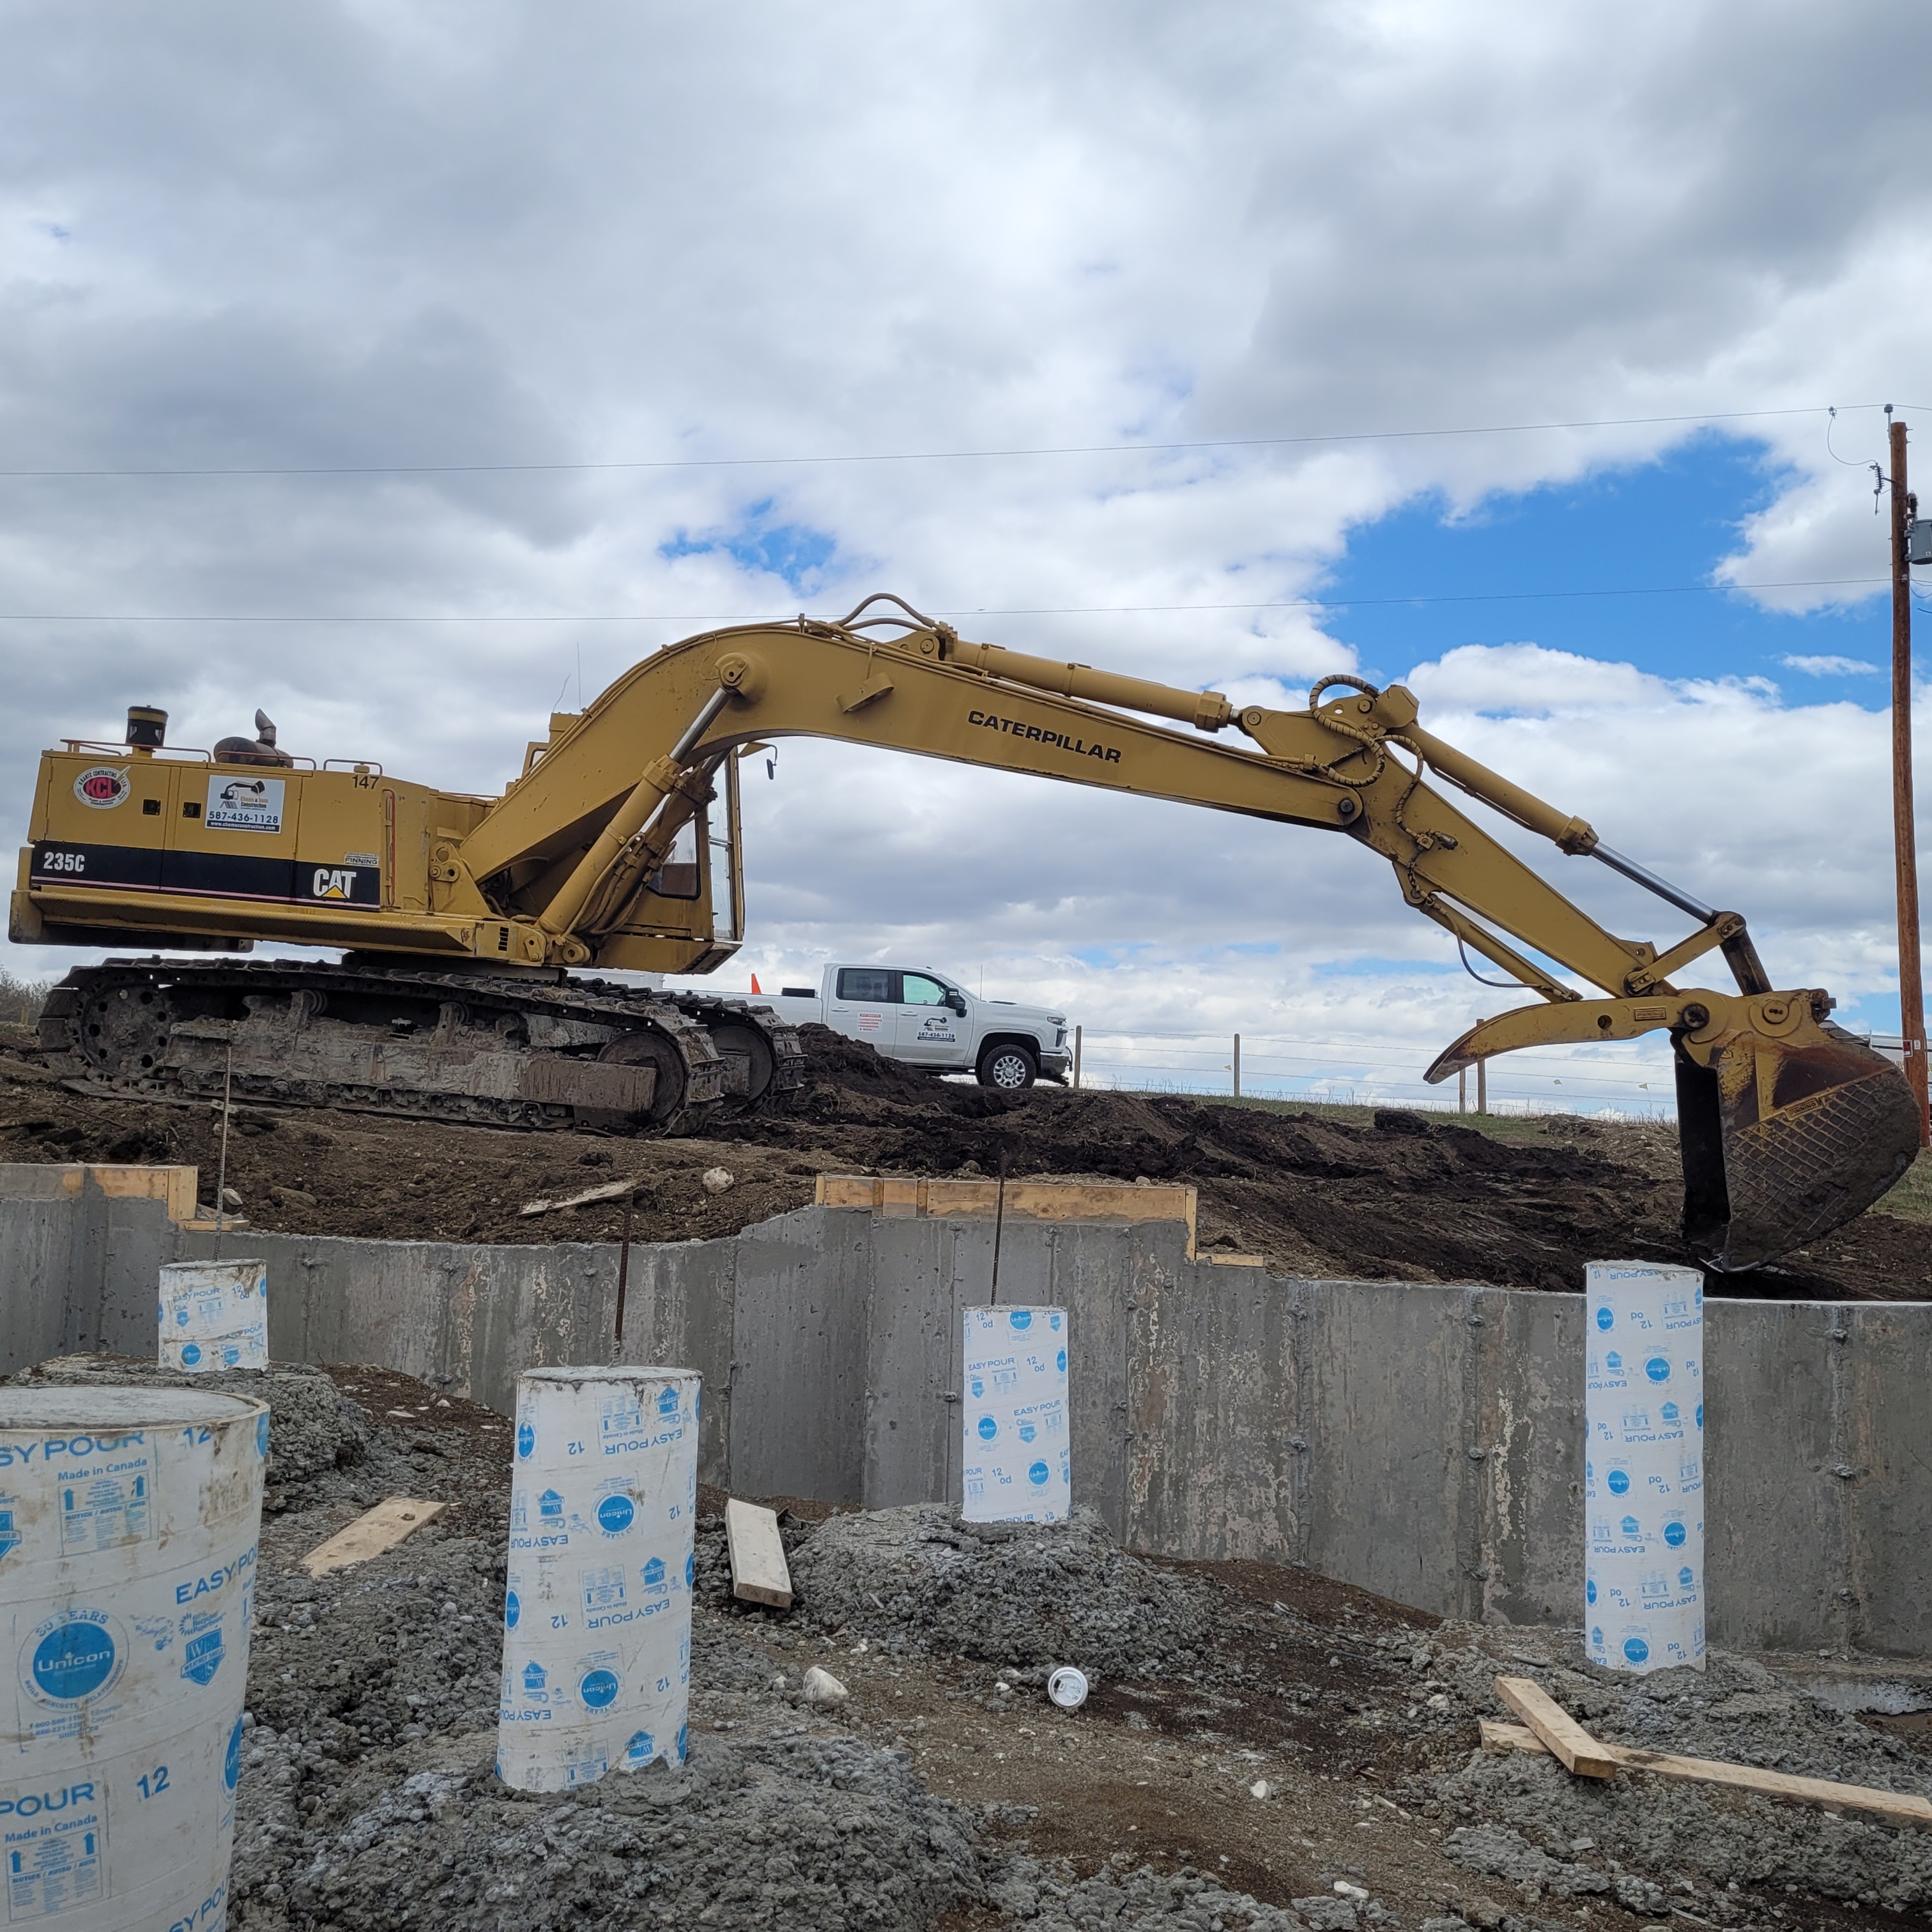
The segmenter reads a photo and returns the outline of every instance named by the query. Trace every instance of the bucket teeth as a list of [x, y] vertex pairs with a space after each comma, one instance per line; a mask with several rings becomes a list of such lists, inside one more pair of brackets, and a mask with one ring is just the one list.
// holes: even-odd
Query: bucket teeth
[[1684, 1238], [1691, 1250], [1717, 1270], [1746, 1269], [1804, 1246], [1862, 1212], [1903, 1176], [1919, 1150], [1916, 1102], [1902, 1072], [1862, 1042], [1827, 1023], [1824, 1043], [1788, 1044], [1754, 1032], [1738, 1032], [1712, 1052], [1708, 1067], [1695, 1064], [1678, 1043], [1676, 1065], [1685, 1183]]

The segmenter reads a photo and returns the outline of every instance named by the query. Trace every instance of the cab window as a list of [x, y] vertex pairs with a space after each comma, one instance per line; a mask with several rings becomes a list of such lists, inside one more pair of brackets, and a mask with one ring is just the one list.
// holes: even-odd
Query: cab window
[[902, 974], [903, 989], [900, 1004], [922, 1006], [938, 1006], [944, 1003], [947, 990], [941, 983], [926, 976], [913, 973]]
[[870, 1004], [896, 1004], [897, 997], [893, 982], [900, 976], [887, 969], [849, 968], [839, 970], [836, 994], [841, 1000]]

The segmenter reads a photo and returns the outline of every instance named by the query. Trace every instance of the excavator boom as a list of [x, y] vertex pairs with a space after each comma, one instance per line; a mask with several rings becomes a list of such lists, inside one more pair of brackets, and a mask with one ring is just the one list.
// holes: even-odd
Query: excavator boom
[[[969, 642], [896, 598], [872, 598], [843, 619], [734, 627], [676, 643], [626, 672], [581, 715], [559, 715], [500, 799], [466, 799], [386, 778], [376, 767], [303, 772], [268, 742], [224, 741], [205, 771], [164, 752], [145, 707], [118, 764], [80, 742], [46, 755], [11, 922], [15, 938], [79, 944], [288, 941], [349, 947], [333, 998], [343, 1015], [411, 978], [450, 1046], [402, 1080], [413, 1094], [494, 1053], [491, 1090], [522, 1125], [625, 1118], [690, 1126], [726, 1093], [746, 1105], [776, 1104], [796, 1085], [796, 1047], [753, 1010], [687, 1010], [730, 1076], [702, 1073], [705, 1055], [690, 1039], [629, 1036], [655, 1022], [554, 988], [574, 969], [708, 972], [734, 952], [743, 929], [735, 765], [748, 747], [787, 735], [813, 735], [1165, 799], [1330, 832], [1381, 854], [1409, 904], [1541, 1000], [1478, 1027], [1437, 1060], [1430, 1079], [1514, 1047], [1670, 1031], [1678, 1066], [1688, 1240], [1714, 1267], [1746, 1267], [1801, 1246], [1862, 1210], [1905, 1172], [1920, 1144], [1918, 1112], [1901, 1072], [1828, 1021], [1828, 995], [1773, 988], [1739, 914], [1708, 907], [1600, 842], [1596, 833], [1434, 736], [1405, 688], [1325, 678], [1300, 711], [1235, 706], [1226, 698]], [[252, 1005], [237, 989], [262, 968], [211, 966], [194, 988], [170, 980], [193, 1051], [124, 1024], [136, 980], [66, 1000], [49, 1025], [78, 1076], [127, 1090], [143, 1042], [148, 1087], [192, 1064], [205, 1085], [212, 1043], [245, 1033], [256, 1004], [278, 1016], [257, 1049], [300, 1060], [332, 992], [281, 962], [274, 994]], [[1592, 857], [1649, 890], [1696, 923], [1666, 950], [1602, 927], [1429, 781], [1430, 772], [1573, 856]], [[1728, 967], [1736, 992], [1677, 987], [1675, 976], [1712, 953]], [[501, 1044], [519, 1028], [548, 1043], [546, 1073], [529, 1072], [530, 1043]], [[115, 820], [127, 844], [102, 838], [104, 821], [139, 794], [142, 816]], [[345, 1104], [385, 1105], [382, 1080], [367, 1078]], [[346, 1019], [334, 1038], [338, 1061], [370, 1024]], [[390, 1016], [412, 1038], [424, 1022]]]

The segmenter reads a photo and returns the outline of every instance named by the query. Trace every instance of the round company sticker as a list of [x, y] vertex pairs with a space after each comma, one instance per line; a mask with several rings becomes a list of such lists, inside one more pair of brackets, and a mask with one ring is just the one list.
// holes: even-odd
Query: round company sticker
[[74, 794], [82, 804], [95, 808], [106, 809], [119, 806], [131, 792], [131, 782], [127, 770], [98, 765], [80, 772], [74, 782]]
[[1606, 1305], [1597, 1310], [1595, 1318], [1600, 1330], [1608, 1331], [1614, 1324], [1615, 1317], [1612, 1310]]
[[1029, 1480], [1036, 1486], [1043, 1486], [1048, 1480], [1050, 1472], [1047, 1464], [1042, 1461], [1036, 1462], [1029, 1467], [1028, 1474]]
[[1671, 1372], [1669, 1360], [1661, 1356], [1654, 1356], [1648, 1360], [1644, 1366], [1646, 1376], [1654, 1383], [1661, 1383], [1669, 1379]]
[[198, 1343], [191, 1341], [184, 1345], [182, 1352], [182, 1359], [184, 1366], [192, 1368], [199, 1365], [202, 1358], [202, 1352]]
[[1631, 1484], [1628, 1474], [1622, 1469], [1613, 1469], [1610, 1472], [1606, 1479], [1607, 1486], [1612, 1493], [1620, 1496], [1627, 1493]]
[[1622, 1647], [1623, 1655], [1631, 1664], [1640, 1664], [1646, 1660], [1649, 1654], [1649, 1648], [1646, 1642], [1641, 1637], [1634, 1636], [1625, 1640]]
[[1066, 1372], [1067, 1364], [1067, 1352], [1064, 1348], [1058, 1351], [1057, 1358], [1057, 1366], [1059, 1372], [1063, 1373]]
[[270, 1438], [270, 1415], [265, 1412], [258, 1418], [256, 1430], [256, 1445], [258, 1454], [266, 1458], [268, 1452]]
[[1598, 1587], [1594, 1577], [1586, 1580], [1586, 1604], [1594, 1606], [1597, 1601]]
[[982, 1440], [989, 1442], [994, 1439], [998, 1432], [998, 1425], [994, 1418], [988, 1415], [982, 1417], [977, 1426], [977, 1432]]
[[227, 1790], [232, 1792], [237, 1788], [242, 1764], [242, 1746], [243, 1735], [242, 1717], [238, 1715], [230, 1734], [225, 1754], [224, 1767], [224, 1782]]
[[687, 1556], [686, 1573], [686, 1581], [688, 1590], [694, 1588], [694, 1555]]
[[1666, 1525], [1664, 1532], [1665, 1542], [1673, 1548], [1681, 1546], [1686, 1542], [1688, 1533], [1685, 1526], [1682, 1522], [1672, 1521]]
[[519, 1458], [527, 1458], [534, 1450], [535, 1432], [531, 1424], [526, 1420], [518, 1423], [517, 1431], [517, 1453]]
[[615, 1535], [627, 1530], [635, 1517], [635, 1508], [630, 1497], [620, 1494], [613, 1494], [605, 1496], [597, 1505], [596, 1514], [598, 1526], [604, 1533]]
[[1696, 1405], [1695, 1410], [1695, 1420], [1696, 1426], [1700, 1431], [1704, 1426], [1704, 1406], [1700, 1402]]
[[520, 1600], [515, 1591], [511, 1590], [506, 1593], [504, 1612], [506, 1628], [514, 1630], [518, 1624], [520, 1611]]
[[1016, 1310], [1010, 1312], [1010, 1323], [1015, 1330], [1024, 1330], [1030, 1327], [1032, 1318], [1031, 1311], [1025, 1310]]
[[74, 1703], [98, 1693], [116, 1677], [121, 1660], [115, 1639], [103, 1619], [83, 1616], [58, 1617], [39, 1627], [33, 1642], [28, 1671], [29, 1687], [38, 1696], [51, 1701]]
[[579, 1683], [579, 1694], [586, 1706], [599, 1709], [614, 1702], [620, 1687], [618, 1676], [607, 1669], [598, 1669], [588, 1672]]

